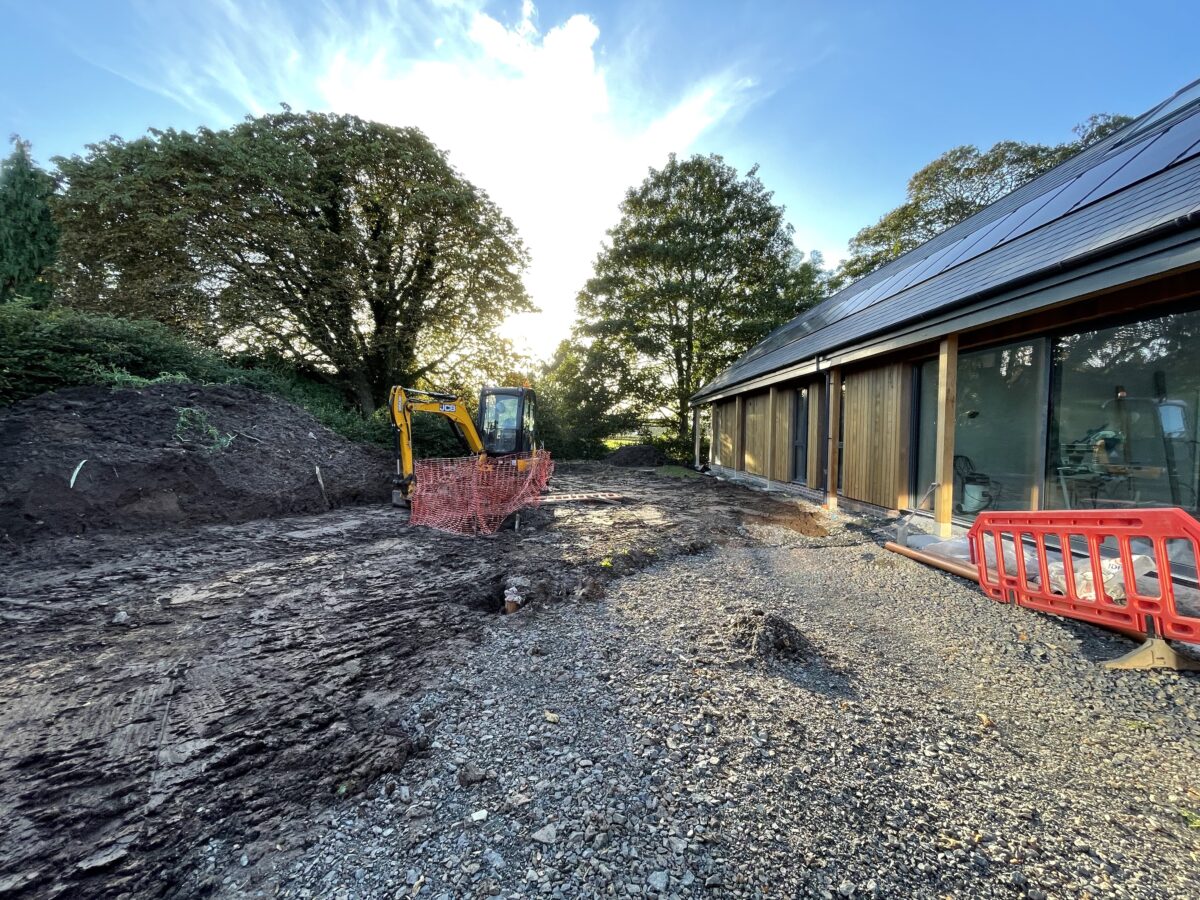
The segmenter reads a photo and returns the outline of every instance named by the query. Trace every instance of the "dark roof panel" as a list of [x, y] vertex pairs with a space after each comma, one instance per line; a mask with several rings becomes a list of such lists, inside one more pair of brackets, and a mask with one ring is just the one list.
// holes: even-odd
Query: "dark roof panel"
[[851, 285], [774, 331], [698, 392], [697, 400], [792, 364], [813, 358], [867, 337], [914, 322], [1025, 277], [1136, 236], [1200, 208], [1200, 80], [1125, 127], [934, 238]]

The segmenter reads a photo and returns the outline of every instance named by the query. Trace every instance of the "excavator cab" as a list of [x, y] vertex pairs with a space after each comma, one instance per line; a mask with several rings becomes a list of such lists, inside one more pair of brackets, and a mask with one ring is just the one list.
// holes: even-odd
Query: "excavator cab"
[[481, 391], [478, 409], [478, 431], [488, 456], [499, 456], [529, 451], [536, 447], [536, 400], [534, 391], [527, 388], [505, 387], [487, 387]]

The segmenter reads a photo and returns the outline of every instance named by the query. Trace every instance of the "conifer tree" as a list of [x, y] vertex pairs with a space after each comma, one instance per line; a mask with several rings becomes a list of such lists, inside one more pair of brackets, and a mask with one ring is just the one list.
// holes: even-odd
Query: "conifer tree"
[[11, 155], [0, 164], [0, 302], [6, 302], [18, 297], [26, 297], [38, 302], [46, 302], [52, 293], [48, 277], [57, 254], [58, 230], [52, 218], [48, 201], [55, 188], [54, 178], [34, 164], [29, 151], [29, 144], [13, 136], [14, 149]]

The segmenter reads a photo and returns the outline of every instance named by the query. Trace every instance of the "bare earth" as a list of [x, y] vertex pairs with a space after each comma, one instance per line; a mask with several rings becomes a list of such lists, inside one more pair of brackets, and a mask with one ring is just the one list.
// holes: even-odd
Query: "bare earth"
[[[1196, 897], [1200, 890], [1200, 677], [1106, 670], [1097, 664], [1131, 646], [1123, 637], [988, 601], [971, 586], [880, 550], [870, 524], [706, 479], [676, 479], [600, 466], [564, 466], [553, 490], [617, 490], [629, 497], [621, 506], [547, 506], [492, 539], [458, 538], [402, 525], [393, 510], [368, 508], [143, 536], [99, 535], [43, 541], [1, 558], [0, 727], [5, 738], [0, 756], [0, 896], [377, 897], [797, 896]], [[532, 600], [515, 616], [494, 615], [507, 584]]]

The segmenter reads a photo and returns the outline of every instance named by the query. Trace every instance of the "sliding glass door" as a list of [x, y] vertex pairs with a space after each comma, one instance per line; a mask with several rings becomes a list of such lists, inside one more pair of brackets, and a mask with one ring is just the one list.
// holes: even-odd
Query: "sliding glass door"
[[1061, 337], [1054, 344], [1049, 446], [1046, 479], [1047, 508], [1104, 508], [1178, 506], [1197, 513], [1200, 488], [1200, 357], [1200, 310]]

